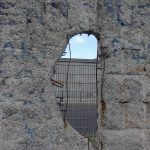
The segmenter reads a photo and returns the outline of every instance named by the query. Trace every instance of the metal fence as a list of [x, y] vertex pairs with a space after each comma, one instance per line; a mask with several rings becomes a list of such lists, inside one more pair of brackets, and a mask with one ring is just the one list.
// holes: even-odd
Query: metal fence
[[[97, 105], [96, 84], [96, 60], [80, 60], [72, 59], [69, 65], [68, 79], [67, 81], [68, 86], [68, 90], [66, 90], [66, 81], [69, 59], [60, 59], [55, 66], [54, 76], [53, 74], [52, 82], [54, 86], [54, 90], [56, 98], [57, 103], [64, 115], [65, 112], [66, 114], [66, 119], [72, 126], [74, 128], [81, 134], [84, 136], [94, 136], [96, 132], [97, 128]], [[67, 104], [68, 106], [66, 110], [66, 108]]]

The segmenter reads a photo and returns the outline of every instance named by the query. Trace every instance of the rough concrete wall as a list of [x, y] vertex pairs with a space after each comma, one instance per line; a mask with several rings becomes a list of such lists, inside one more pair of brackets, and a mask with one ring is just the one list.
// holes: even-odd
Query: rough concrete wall
[[56, 149], [73, 150], [87, 149], [87, 144], [78, 133], [76, 133], [69, 125], [65, 130], [62, 118], [54, 100], [50, 78], [52, 74], [52, 68], [57, 58], [62, 54], [67, 43], [67, 35], [72, 36], [77, 33], [91, 31], [90, 33], [95, 34], [100, 41], [99, 48], [101, 45], [100, 61], [102, 66], [99, 90], [99, 128], [97, 136], [97, 141], [100, 150], [138, 150], [148, 150], [150, 146], [149, 114], [150, 104], [149, 92], [150, 86], [149, 80], [150, 70], [150, 40], [149, 28], [150, 24], [150, 0], [127, 0], [55, 0], [1, 0], [0, 5], [0, 104], [0, 142], [1, 150], [52, 150]]
[[0, 30], [1, 34], [0, 39], [0, 112], [0, 149], [3, 150], [84, 150], [88, 150], [88, 142], [74, 130], [69, 125], [65, 126], [61, 115], [55, 101], [50, 80], [53, 68], [52, 67], [57, 59], [62, 53], [67, 44], [67, 34], [74, 34], [82, 31], [83, 30], [89, 30], [89, 13], [92, 19], [96, 18], [91, 12], [95, 9], [96, 5], [94, 1], [86, 1], [90, 2], [90, 7], [87, 2], [78, 1], [54, 0], [55, 1], [49, 0], [45, 1], [41, 0], [0, 0]]
[[150, 119], [149, 121], [150, 99], [149, 95], [150, 87], [150, 17], [150, 0], [139, 1], [141, 0], [130, 0], [126, 1], [122, 0], [106, 0], [104, 1], [99, 1], [98, 6], [100, 8], [98, 13], [98, 24], [101, 28], [101, 53], [99, 57], [101, 64], [101, 76], [99, 88], [99, 98], [101, 102], [99, 104], [99, 126], [98, 135], [100, 147], [101, 150], [150, 150]]

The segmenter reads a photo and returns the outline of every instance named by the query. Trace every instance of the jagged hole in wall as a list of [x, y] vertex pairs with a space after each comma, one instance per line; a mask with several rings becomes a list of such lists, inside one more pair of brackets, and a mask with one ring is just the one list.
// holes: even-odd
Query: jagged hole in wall
[[92, 35], [82, 34], [78, 34], [70, 39], [67, 47], [61, 58], [59, 58], [55, 66], [55, 69], [53, 77], [52, 82], [54, 86], [54, 92], [56, 97], [56, 101], [62, 112], [64, 117], [64, 122], [66, 121], [70, 123], [72, 127], [78, 131], [78, 132], [84, 136], [95, 136], [97, 128], [97, 72], [97, 39]]

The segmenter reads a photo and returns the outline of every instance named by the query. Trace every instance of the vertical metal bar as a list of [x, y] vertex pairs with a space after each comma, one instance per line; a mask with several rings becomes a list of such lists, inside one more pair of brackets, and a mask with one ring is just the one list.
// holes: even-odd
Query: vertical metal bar
[[98, 68], [99, 58], [98, 54], [98, 50], [97, 48], [97, 52], [96, 65], [96, 105], [97, 111], [96, 116], [97, 114], [97, 119], [96, 130], [98, 130], [98, 94], [99, 96], [98, 91]]
[[71, 49], [69, 39], [69, 37], [66, 38], [68, 38], [69, 48], [69, 58], [70, 56], [67, 68], [66, 82], [66, 90], [67, 94], [66, 92], [67, 96], [66, 94], [67, 98], [67, 101], [65, 110], [64, 115], [64, 122], [66, 126], [66, 115], [68, 108], [68, 103], [69, 97], [68, 93], [69, 87], [68, 83], [69, 73], [69, 69], [71, 61]]
[[89, 138], [88, 136], [88, 149], [89, 150], [90, 150], [90, 146], [89, 145], [90, 145]]

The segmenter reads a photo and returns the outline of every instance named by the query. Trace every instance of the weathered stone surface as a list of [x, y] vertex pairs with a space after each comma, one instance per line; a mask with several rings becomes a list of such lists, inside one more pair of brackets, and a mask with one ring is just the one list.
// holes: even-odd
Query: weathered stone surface
[[[51, 150], [55, 149], [76, 150], [87, 150], [87, 141], [69, 126], [65, 130], [61, 114], [56, 104], [50, 80], [53, 70], [53, 66], [56, 62], [57, 58], [61, 56], [68, 42], [67, 35], [70, 39], [73, 35], [80, 33], [87, 33], [94, 34], [98, 40], [98, 49], [100, 56], [99, 60], [101, 68], [101, 75], [99, 78], [99, 127], [98, 132], [103, 134], [98, 134], [97, 138], [98, 144], [100, 150], [136, 150], [149, 149], [149, 132], [147, 131], [150, 125], [149, 121], [150, 83], [150, 25], [150, 0], [141, 1], [133, 0], [124, 1], [108, 0], [55, 0], [1, 0], [0, 5], [0, 104], [0, 142], [1, 150]], [[101, 123], [101, 119], [105, 121]]]
[[147, 141], [148, 140], [146, 136], [144, 134], [146, 133], [142, 130], [132, 129], [127, 129], [125, 130], [104, 130], [100, 133], [101, 143], [102, 141], [101, 146], [103, 150], [138, 150], [149, 149], [149, 143], [145, 141]]

